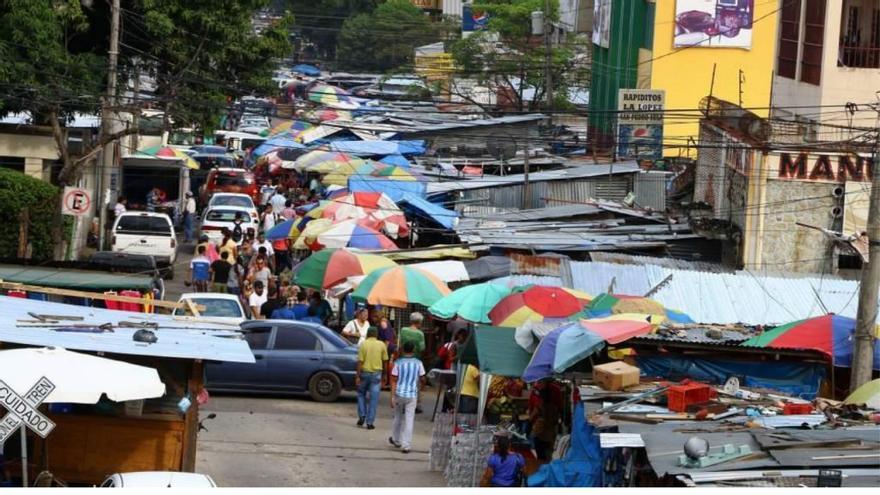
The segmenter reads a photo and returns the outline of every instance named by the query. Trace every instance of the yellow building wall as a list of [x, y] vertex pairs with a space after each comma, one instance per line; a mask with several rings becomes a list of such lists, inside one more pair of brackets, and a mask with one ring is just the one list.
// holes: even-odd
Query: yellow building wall
[[[771, 93], [776, 52], [779, 1], [755, 0], [751, 49], [704, 47], [673, 48], [676, 0], [656, 0], [653, 47], [651, 67], [651, 88], [666, 90], [665, 103], [667, 110], [695, 109], [688, 112], [668, 112], [664, 125], [665, 156], [696, 156], [696, 150], [686, 148], [689, 137], [696, 140], [699, 134], [699, 101], [710, 93], [713, 65], [717, 63], [713, 93], [715, 97], [735, 103], [739, 102], [739, 77], [742, 69], [744, 78], [742, 99], [744, 107], [758, 107], [752, 111], [760, 116], [767, 116]], [[708, 4], [715, 5], [715, 0], [706, 0]]]

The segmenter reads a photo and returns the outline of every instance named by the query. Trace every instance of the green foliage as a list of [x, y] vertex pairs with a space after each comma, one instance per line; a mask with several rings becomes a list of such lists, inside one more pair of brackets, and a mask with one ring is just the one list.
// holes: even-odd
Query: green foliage
[[318, 58], [322, 60], [334, 60], [336, 56], [337, 41], [343, 24], [346, 19], [365, 13], [370, 13], [382, 2], [378, 0], [292, 0], [292, 10], [295, 17], [298, 30], [307, 40], [315, 46]]
[[59, 189], [51, 184], [16, 171], [0, 168], [0, 257], [16, 257], [19, 237], [19, 214], [23, 209], [28, 208], [29, 220], [28, 239], [32, 246], [32, 257], [36, 259], [50, 259], [53, 253], [52, 231], [55, 209], [58, 204]]
[[339, 34], [336, 51], [339, 68], [350, 70], [385, 71], [412, 64], [416, 47], [442, 40], [443, 34], [439, 25], [432, 23], [422, 10], [414, 6], [407, 0], [390, 0], [380, 5], [372, 12], [357, 15], [345, 21]]

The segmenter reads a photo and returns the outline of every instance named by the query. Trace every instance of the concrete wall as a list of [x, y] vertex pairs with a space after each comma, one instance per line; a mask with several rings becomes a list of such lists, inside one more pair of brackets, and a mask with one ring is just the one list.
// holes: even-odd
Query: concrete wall
[[0, 132], [0, 156], [9, 156], [25, 158], [25, 166], [24, 173], [32, 177], [48, 181], [48, 171], [44, 171], [44, 160], [57, 160], [59, 156], [55, 142], [51, 135], [29, 135]]

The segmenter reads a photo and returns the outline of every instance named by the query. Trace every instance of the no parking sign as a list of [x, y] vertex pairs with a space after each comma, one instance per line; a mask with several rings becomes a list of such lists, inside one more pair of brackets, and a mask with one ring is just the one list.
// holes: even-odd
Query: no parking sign
[[62, 208], [62, 213], [66, 215], [80, 216], [88, 214], [92, 203], [91, 194], [86, 190], [81, 188], [69, 187], [65, 187], [63, 195]]

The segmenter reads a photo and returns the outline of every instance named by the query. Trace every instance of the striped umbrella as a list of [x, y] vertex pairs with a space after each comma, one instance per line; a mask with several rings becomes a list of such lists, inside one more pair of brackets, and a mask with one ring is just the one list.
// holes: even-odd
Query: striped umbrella
[[[379, 192], [355, 192], [346, 195], [337, 197], [330, 201], [322, 202], [320, 209], [320, 216], [324, 218], [331, 218], [337, 221], [352, 219], [356, 219], [365, 225], [377, 230], [384, 230], [391, 238], [406, 237], [409, 233], [409, 226], [403, 211], [386, 194]], [[314, 210], [308, 214], [314, 216]]]
[[198, 163], [185, 153], [177, 149], [166, 146], [153, 146], [138, 151], [137, 154], [140, 155], [172, 160], [181, 160], [188, 168], [197, 170], [200, 168]]
[[339, 110], [352, 110], [361, 107], [357, 102], [353, 100], [351, 94], [344, 90], [338, 87], [326, 84], [315, 84], [307, 89], [308, 95], [308, 100], [317, 103]]
[[645, 297], [603, 293], [594, 298], [585, 309], [585, 315], [589, 317], [602, 317], [624, 313], [648, 314], [662, 316], [675, 323], [695, 323], [688, 315], [680, 311], [666, 308], [659, 302]]
[[319, 233], [313, 242], [305, 241], [313, 251], [325, 248], [334, 248], [349, 247], [367, 250], [394, 250], [398, 247], [384, 234], [356, 220], [352, 219], [336, 223]]
[[353, 120], [353, 116], [349, 111], [330, 108], [324, 108], [322, 109], [314, 109], [304, 113], [302, 119], [313, 122], [322, 122], [338, 120]]
[[288, 239], [295, 240], [300, 234], [300, 224], [302, 219], [299, 216], [294, 218], [277, 224], [266, 232], [265, 235], [268, 240], [273, 241]]
[[387, 166], [376, 170], [369, 174], [375, 177], [381, 177], [387, 179], [405, 181], [423, 181], [424, 179], [421, 175], [399, 166]]
[[383, 256], [358, 252], [347, 249], [323, 249], [312, 254], [298, 268], [293, 280], [294, 284], [315, 289], [326, 289], [342, 283], [349, 277], [368, 275], [377, 269], [398, 266], [395, 262]]
[[490, 323], [489, 313], [498, 303], [502, 299], [511, 293], [511, 289], [502, 285], [487, 282], [478, 284], [468, 285], [457, 289], [433, 304], [427, 309], [430, 313], [442, 319], [451, 320], [457, 316], [475, 323]]
[[340, 152], [335, 152], [324, 150], [313, 150], [297, 158], [294, 164], [294, 168], [301, 172], [305, 171], [324, 174], [333, 171], [335, 167], [342, 163], [352, 163], [359, 166], [363, 164], [365, 160]]
[[447, 285], [431, 273], [417, 268], [406, 266], [378, 269], [366, 277], [352, 294], [352, 298], [358, 301], [363, 301], [369, 304], [403, 308], [410, 304], [432, 305], [450, 292]]
[[512, 327], [518, 327], [529, 321], [543, 321], [547, 319], [566, 319], [583, 311], [583, 302], [574, 295], [559, 287], [535, 285], [513, 293], [500, 301], [488, 314], [493, 326]]
[[279, 124], [268, 130], [267, 135], [271, 137], [283, 134], [295, 138], [302, 132], [313, 127], [311, 123], [301, 120], [287, 120]]

